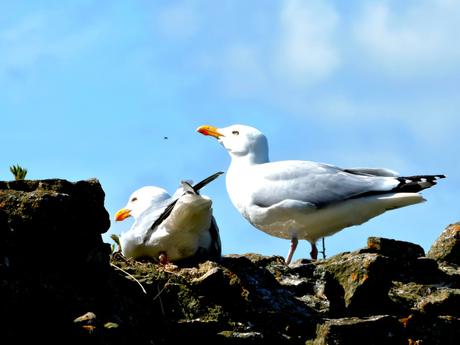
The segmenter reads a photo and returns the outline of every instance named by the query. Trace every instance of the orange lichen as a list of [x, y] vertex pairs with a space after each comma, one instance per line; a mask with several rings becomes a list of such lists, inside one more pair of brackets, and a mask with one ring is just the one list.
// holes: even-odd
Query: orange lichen
[[378, 247], [378, 244], [372, 241], [368, 240], [368, 241], [367, 245], [369, 249], [378, 249], [379, 245]]
[[413, 317], [412, 313], [411, 315], [408, 315], [410, 316], [404, 318], [400, 318], [399, 321], [403, 326], [404, 328], [408, 328], [407, 327], [410, 321]]
[[455, 224], [451, 226], [451, 229], [455, 232], [459, 232], [460, 230], [460, 225]]
[[96, 328], [96, 326], [90, 325], [82, 325], [81, 327], [90, 333], [92, 333]]

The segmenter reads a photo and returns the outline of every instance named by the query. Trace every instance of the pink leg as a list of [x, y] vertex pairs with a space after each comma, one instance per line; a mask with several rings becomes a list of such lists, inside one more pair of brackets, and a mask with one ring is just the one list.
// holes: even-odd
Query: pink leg
[[161, 265], [165, 265], [169, 263], [169, 258], [168, 260], [167, 253], [165, 252], [161, 252], [159, 256], [159, 262]]
[[317, 260], [318, 250], [316, 246], [316, 243], [311, 243], [312, 250], [311, 250], [310, 254], [313, 261], [316, 261]]
[[298, 239], [296, 238], [292, 238], [291, 241], [290, 249], [287, 256], [286, 261], [286, 265], [289, 265], [293, 256], [294, 253], [297, 247], [298, 241]]

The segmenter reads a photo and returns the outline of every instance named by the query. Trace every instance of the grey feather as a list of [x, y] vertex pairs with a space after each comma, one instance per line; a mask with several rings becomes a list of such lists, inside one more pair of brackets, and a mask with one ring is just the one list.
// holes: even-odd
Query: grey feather
[[[251, 186], [252, 200], [257, 206], [268, 207], [287, 199], [296, 200], [313, 204], [317, 207], [321, 207], [348, 199], [364, 193], [375, 192], [387, 193], [398, 185], [399, 181], [393, 177], [367, 174], [361, 169], [362, 173], [350, 172], [335, 166], [307, 161], [285, 161], [261, 164], [255, 167], [260, 169], [259, 173], [260, 181], [255, 181]], [[270, 190], [265, 189], [266, 181], [270, 182]], [[386, 174], [380, 169], [375, 169], [375, 173]], [[369, 172], [373, 169], [365, 169]], [[286, 183], [290, 185], [286, 189]]]

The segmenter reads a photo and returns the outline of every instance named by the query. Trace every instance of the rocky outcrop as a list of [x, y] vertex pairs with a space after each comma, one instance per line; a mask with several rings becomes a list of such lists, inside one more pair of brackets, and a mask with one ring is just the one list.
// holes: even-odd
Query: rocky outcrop
[[436, 260], [441, 261], [445, 261], [456, 264], [456, 265], [460, 265], [460, 222], [453, 224], [449, 225], [441, 234], [432, 246], [429, 251], [427, 256]]
[[126, 260], [119, 252], [111, 253], [110, 246], [102, 241], [101, 234], [109, 228], [109, 217], [104, 207], [104, 193], [97, 180], [72, 182], [56, 180], [0, 182], [0, 332], [3, 344], [16, 344], [32, 339], [36, 342], [75, 344], [161, 344], [200, 340], [222, 344], [264, 344], [268, 342], [284, 344], [455, 344], [460, 336], [460, 283], [458, 235], [458, 224], [451, 225], [444, 231], [426, 256], [422, 248], [413, 243], [381, 238], [369, 238], [367, 248], [318, 261], [300, 260], [287, 267], [281, 257], [268, 257], [255, 254], [227, 255], [217, 262], [207, 261], [186, 267], [162, 266], [149, 262]]
[[64, 337], [71, 340], [76, 332], [71, 322], [79, 313], [83, 314], [90, 307], [99, 302], [97, 297], [105, 295], [108, 278], [111, 274], [109, 259], [110, 246], [103, 243], [101, 236], [109, 227], [110, 223], [108, 214], [104, 207], [104, 193], [99, 183], [95, 180], [72, 183], [62, 180], [0, 182], [0, 294], [1, 334], [12, 343], [19, 343], [22, 338], [50, 339]]

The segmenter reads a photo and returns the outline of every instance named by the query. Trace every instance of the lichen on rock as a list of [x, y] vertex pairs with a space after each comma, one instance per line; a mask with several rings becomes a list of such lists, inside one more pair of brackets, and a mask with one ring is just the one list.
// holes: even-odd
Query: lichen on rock
[[161, 265], [152, 262], [128, 260], [119, 253], [111, 253], [109, 244], [103, 242], [101, 235], [109, 228], [110, 220], [104, 206], [104, 191], [97, 180], [71, 182], [58, 179], [53, 180], [0, 182], [0, 305], [2, 344], [19, 343], [32, 339], [37, 342], [76, 344], [165, 344], [201, 341], [223, 344], [306, 344], [452, 344], [460, 338], [460, 275], [458, 255], [458, 223], [448, 227], [435, 243], [426, 257], [422, 248], [414, 243], [382, 238], [369, 238], [367, 248], [317, 261], [300, 260], [286, 267], [283, 257], [262, 255], [253, 253], [224, 255], [220, 260], [199, 262], [185, 266]]

